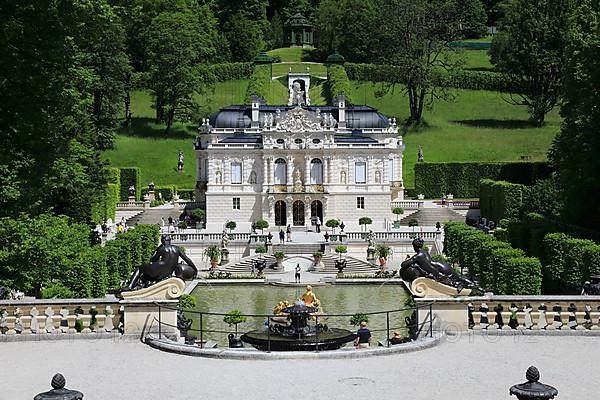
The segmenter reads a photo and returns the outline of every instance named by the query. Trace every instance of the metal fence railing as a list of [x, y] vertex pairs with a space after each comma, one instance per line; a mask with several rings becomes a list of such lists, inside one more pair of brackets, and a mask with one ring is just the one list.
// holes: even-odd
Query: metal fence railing
[[[209, 340], [222, 343], [227, 343], [224, 339], [230, 334], [241, 335], [254, 330], [263, 328], [268, 339], [267, 352], [271, 347], [271, 336], [274, 331], [274, 325], [273, 318], [282, 318], [286, 315], [268, 314], [240, 314], [246, 321], [241, 325], [252, 328], [247, 330], [238, 330], [237, 324], [234, 331], [231, 327], [224, 329], [209, 321], [222, 321], [228, 313], [207, 312], [188, 310], [180, 310], [174, 307], [157, 304], [158, 310], [158, 317], [154, 319], [158, 324], [158, 331], [159, 339], [163, 338], [163, 332], [168, 331], [172, 332], [180, 327], [162, 321], [162, 310], [182, 311], [186, 317], [194, 316], [197, 323], [198, 328], [186, 327], [185, 331], [198, 333], [199, 337], [197, 342], [202, 349]], [[428, 336], [433, 337], [433, 324], [432, 303], [425, 303], [414, 306], [391, 310], [359, 313], [369, 318], [369, 328], [373, 336], [385, 334], [384, 346], [389, 347], [392, 333], [399, 330], [404, 331], [406, 337], [414, 340]], [[310, 324], [317, 325], [326, 323], [336, 327], [340, 327], [348, 323], [349, 319], [358, 314], [310, 314]], [[316, 334], [309, 338], [317, 344], [319, 340], [319, 333], [316, 329]], [[420, 319], [419, 313], [427, 313], [424, 317]]]

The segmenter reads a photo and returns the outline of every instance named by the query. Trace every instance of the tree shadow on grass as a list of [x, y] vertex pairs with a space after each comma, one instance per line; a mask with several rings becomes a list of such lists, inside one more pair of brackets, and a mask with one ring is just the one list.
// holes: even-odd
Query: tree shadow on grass
[[484, 119], [476, 119], [474, 120], [455, 120], [451, 122], [469, 126], [482, 128], [503, 129], [518, 129], [531, 128], [535, 126], [529, 121], [527, 120], [511, 120], [513, 119], [506, 120]]
[[118, 130], [119, 135], [153, 139], [188, 139], [196, 137], [196, 125], [187, 125], [183, 123], [178, 123], [171, 127], [169, 132], [165, 133], [165, 124], [156, 124], [153, 118], [137, 118], [133, 117], [128, 125], [123, 124]]

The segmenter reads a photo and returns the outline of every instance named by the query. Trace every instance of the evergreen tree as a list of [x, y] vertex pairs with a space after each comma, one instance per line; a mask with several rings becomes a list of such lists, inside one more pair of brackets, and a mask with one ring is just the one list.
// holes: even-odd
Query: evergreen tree
[[465, 37], [470, 39], [483, 37], [487, 32], [486, 21], [487, 17], [482, 2], [479, 0], [458, 0], [457, 3], [460, 21], [461, 25], [461, 29]]
[[284, 44], [284, 39], [283, 22], [279, 14], [276, 10], [270, 23], [271, 25], [271, 48], [281, 48]]
[[555, 169], [564, 198], [563, 216], [570, 222], [597, 229], [600, 224], [600, 160], [598, 156], [600, 149], [600, 101], [598, 95], [600, 88], [600, 9], [598, 0], [582, 0], [577, 9], [573, 26], [568, 33], [567, 68], [564, 99], [561, 111], [564, 121], [562, 129], [555, 139], [550, 152], [549, 157]]

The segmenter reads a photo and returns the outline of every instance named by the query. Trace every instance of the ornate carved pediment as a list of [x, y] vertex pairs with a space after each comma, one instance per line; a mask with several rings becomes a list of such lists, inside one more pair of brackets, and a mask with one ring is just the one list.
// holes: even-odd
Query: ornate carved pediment
[[297, 107], [286, 113], [284, 117], [279, 120], [276, 128], [281, 131], [292, 132], [320, 131], [323, 129], [320, 120], [304, 109]]

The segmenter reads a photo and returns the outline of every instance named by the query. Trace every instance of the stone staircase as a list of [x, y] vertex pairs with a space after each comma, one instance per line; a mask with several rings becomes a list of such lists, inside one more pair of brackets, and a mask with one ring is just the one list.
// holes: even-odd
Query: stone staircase
[[[251, 274], [252, 270], [252, 264], [261, 258], [260, 254], [251, 256], [245, 257], [238, 262], [234, 264], [230, 264], [220, 267], [219, 266], [219, 271], [229, 273], [236, 275], [247, 275]], [[280, 269], [276, 269], [276, 261], [274, 256], [270, 255], [266, 255], [262, 254], [262, 260], [266, 261], [267, 268], [263, 272], [270, 273], [278, 273], [285, 272]]]
[[465, 217], [456, 212], [451, 209], [445, 208], [422, 208], [416, 212], [401, 219], [400, 221], [402, 225], [406, 226], [410, 220], [415, 219], [419, 220], [419, 226], [435, 226], [436, 222], [440, 222], [442, 224], [446, 222], [465, 222]]
[[319, 243], [300, 243], [288, 242], [281, 244], [275, 243], [275, 239], [273, 246], [273, 252], [278, 251], [283, 251], [286, 256], [299, 255], [312, 255], [314, 252], [319, 251], [323, 252], [323, 246]]
[[142, 212], [127, 220], [127, 226], [133, 226], [136, 224], [161, 224], [161, 217], [164, 217], [166, 225], [168, 221], [169, 216], [173, 218], [174, 221], [178, 222], [180, 216], [183, 210], [174, 208], [166, 209], [162, 208], [158, 209], [154, 209], [150, 209], [144, 210]]
[[[379, 267], [362, 260], [357, 259], [349, 256], [342, 257], [346, 260], [346, 267], [343, 271], [343, 274], [366, 274], [378, 272]], [[337, 274], [338, 270], [335, 266], [335, 260], [339, 259], [339, 255], [330, 254], [326, 254], [321, 258], [324, 265], [323, 269], [312, 271], [313, 273], [326, 274]]]

